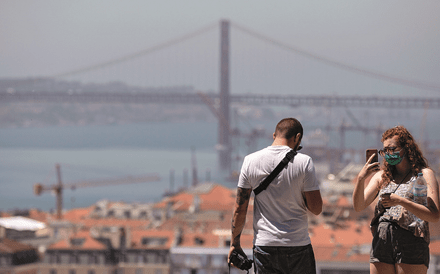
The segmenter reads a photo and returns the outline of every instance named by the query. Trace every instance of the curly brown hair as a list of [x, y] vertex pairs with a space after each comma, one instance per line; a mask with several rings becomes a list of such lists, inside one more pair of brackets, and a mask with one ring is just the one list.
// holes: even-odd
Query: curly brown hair
[[[386, 140], [395, 137], [393, 136], [398, 136], [398, 143], [400, 147], [405, 149], [405, 156], [410, 161], [412, 175], [415, 176], [422, 171], [422, 169], [428, 167], [428, 163], [426, 159], [423, 155], [420, 149], [410, 132], [403, 126], [399, 125], [389, 129], [385, 131], [382, 135], [381, 141], [382, 143]], [[394, 179], [392, 175], [396, 168], [395, 166], [391, 165], [384, 161], [382, 179], [379, 185], [379, 189], [385, 186]]]

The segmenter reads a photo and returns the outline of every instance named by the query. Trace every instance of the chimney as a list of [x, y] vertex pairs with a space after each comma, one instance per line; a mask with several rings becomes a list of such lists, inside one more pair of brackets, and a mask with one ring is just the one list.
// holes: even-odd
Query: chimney
[[124, 228], [122, 227], [120, 227], [119, 232], [120, 232], [119, 234], [120, 238], [119, 247], [121, 251], [125, 250], [127, 246], [126, 245], [126, 232]]

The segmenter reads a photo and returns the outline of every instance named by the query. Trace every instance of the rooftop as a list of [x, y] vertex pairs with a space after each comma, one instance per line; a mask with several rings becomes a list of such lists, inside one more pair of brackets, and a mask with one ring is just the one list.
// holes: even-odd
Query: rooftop
[[35, 231], [46, 228], [46, 224], [32, 219], [20, 216], [12, 216], [14, 217], [10, 217], [0, 218], [0, 226], [4, 227], [5, 228], [20, 231]]

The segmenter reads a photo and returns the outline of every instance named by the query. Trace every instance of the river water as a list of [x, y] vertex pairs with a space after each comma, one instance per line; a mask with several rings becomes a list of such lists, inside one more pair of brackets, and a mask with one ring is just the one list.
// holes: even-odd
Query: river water
[[[209, 180], [230, 187], [235, 187], [237, 182], [230, 182], [225, 179], [227, 175], [218, 171], [218, 161], [215, 147], [217, 140], [217, 123], [207, 122], [168, 122], [164, 123], [130, 124], [126, 125], [66, 126], [35, 128], [0, 128], [0, 210], [35, 208], [43, 210], [55, 209], [55, 197], [49, 193], [43, 193], [40, 197], [33, 194], [33, 185], [38, 182], [47, 185], [56, 184], [55, 163], [61, 164], [62, 179], [64, 183], [69, 183], [93, 180], [150, 174], [158, 174], [162, 180], [158, 182], [142, 183], [114, 186], [78, 188], [74, 190], [68, 189], [64, 191], [64, 208], [86, 207], [102, 199], [120, 201], [145, 203], [159, 201], [166, 190], [176, 190], [192, 183], [192, 158], [191, 147], [195, 148], [195, 156], [199, 182]], [[370, 120], [369, 124], [374, 125], [379, 121], [385, 126], [393, 126], [404, 121], [417, 139], [420, 135], [421, 112], [409, 114], [403, 110], [363, 118]], [[365, 139], [362, 133], [346, 133], [346, 147], [363, 148], [370, 146], [377, 146], [377, 140], [372, 140], [372, 135]], [[431, 111], [427, 118], [425, 138], [436, 139], [440, 132], [438, 124], [437, 111]], [[254, 149], [260, 149], [270, 144], [270, 136], [278, 119], [261, 123], [268, 134], [268, 138], [259, 140]], [[307, 138], [314, 127], [324, 127], [326, 122], [317, 122], [307, 121], [307, 117], [302, 117], [301, 121], [310, 128], [305, 127], [306, 135], [302, 145], [307, 146]], [[330, 146], [339, 147], [338, 133], [334, 132], [330, 139]], [[240, 169], [241, 158], [233, 163], [233, 169]], [[175, 174], [171, 180], [171, 169]], [[242, 151], [243, 155], [250, 151]]]
[[[74, 190], [66, 189], [64, 193], [64, 208], [88, 206], [101, 199], [119, 200], [130, 202], [150, 202], [159, 200], [165, 191], [181, 188], [191, 183], [192, 156], [191, 147], [195, 148], [195, 156], [199, 181], [209, 180], [224, 181], [217, 171], [217, 155], [214, 148], [217, 138], [217, 125], [210, 123], [175, 123], [159, 124], [145, 124], [68, 127], [25, 128], [0, 129], [0, 210], [34, 208], [49, 210], [55, 208], [55, 197], [49, 193], [43, 193], [40, 197], [33, 194], [33, 184], [38, 183], [49, 185], [57, 183], [55, 164], [60, 163], [63, 183], [67, 183], [150, 174], [159, 174], [161, 182], [140, 183], [116, 186], [78, 188]], [[173, 182], [171, 186], [171, 170], [174, 170]], [[185, 171], [189, 175], [184, 178]]]

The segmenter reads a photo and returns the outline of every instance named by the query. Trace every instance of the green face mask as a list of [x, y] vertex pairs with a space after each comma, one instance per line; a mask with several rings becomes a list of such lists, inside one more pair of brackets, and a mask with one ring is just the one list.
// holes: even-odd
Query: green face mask
[[403, 159], [403, 157], [406, 155], [400, 156], [400, 152], [395, 152], [397, 153], [390, 154], [386, 153], [384, 157], [387, 163], [394, 166], [395, 165], [399, 164]]

